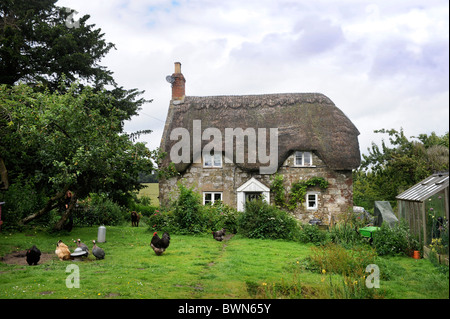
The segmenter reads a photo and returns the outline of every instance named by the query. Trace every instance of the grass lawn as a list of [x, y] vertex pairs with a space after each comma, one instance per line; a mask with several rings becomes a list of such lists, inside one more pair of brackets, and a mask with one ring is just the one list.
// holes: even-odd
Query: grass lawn
[[[301, 268], [303, 261], [311, 252], [311, 246], [293, 242], [249, 239], [236, 235], [226, 241], [218, 242], [208, 235], [197, 236], [171, 235], [170, 248], [161, 256], [156, 256], [149, 245], [152, 234], [148, 232], [146, 227], [133, 228], [129, 226], [107, 226], [106, 242], [98, 244], [107, 252], [104, 260], [96, 260], [91, 254], [86, 261], [59, 261], [54, 253], [56, 240], [61, 239], [73, 250], [76, 246], [71, 242], [71, 238], [79, 238], [91, 248], [93, 239], [97, 237], [97, 227], [74, 228], [70, 234], [57, 236], [31, 231], [10, 234], [5, 231], [0, 234], [0, 256], [4, 256], [10, 252], [24, 250], [35, 244], [44, 252], [54, 254], [50, 259], [35, 266], [6, 264], [0, 261], [0, 299], [43, 298], [150, 298], [192, 299], [241, 298], [330, 298], [328, 276], [324, 281], [324, 275]], [[449, 298], [449, 281], [445, 274], [440, 274], [428, 260], [417, 260], [405, 257], [379, 259], [381, 276], [380, 287], [382, 298]], [[80, 288], [66, 288], [66, 278], [73, 273], [66, 271], [66, 267], [72, 264], [79, 266]], [[336, 286], [342, 283], [340, 275], [333, 275], [332, 279]]]
[[158, 200], [159, 192], [159, 184], [157, 183], [143, 183], [141, 184], [147, 187], [145, 187], [139, 191], [138, 196], [139, 197], [146, 196], [151, 198], [151, 205], [155, 206], [159, 206], [159, 198]]

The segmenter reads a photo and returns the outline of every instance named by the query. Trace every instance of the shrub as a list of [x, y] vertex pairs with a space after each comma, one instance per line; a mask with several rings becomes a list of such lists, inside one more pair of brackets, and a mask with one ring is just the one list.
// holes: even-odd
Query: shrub
[[178, 224], [178, 228], [183, 232], [192, 233], [199, 233], [205, 230], [204, 228], [202, 214], [202, 207], [200, 195], [191, 188], [187, 188], [181, 184], [179, 184], [179, 188], [180, 192], [178, 199], [175, 204], [174, 211], [175, 222]]
[[382, 225], [380, 229], [373, 234], [373, 244], [377, 251], [378, 255], [382, 256], [385, 255], [405, 255], [410, 256], [413, 250], [419, 250], [419, 244], [416, 238], [411, 234], [408, 226], [405, 221], [401, 221], [391, 228], [385, 224]]
[[305, 224], [303, 224], [299, 233], [299, 241], [303, 243], [311, 243], [318, 246], [320, 245], [324, 245], [329, 242], [329, 237], [327, 232], [319, 229], [317, 225]]
[[284, 239], [293, 240], [298, 239], [299, 233], [298, 221], [290, 214], [271, 205], [260, 199], [258, 200], [248, 201], [245, 206], [245, 211], [238, 218], [238, 232], [243, 235], [250, 238], [273, 239]]
[[82, 207], [81, 209], [77, 209], [74, 213], [74, 224], [78, 226], [107, 225], [117, 225], [123, 222], [128, 214], [128, 212], [110, 199], [109, 199], [107, 194], [101, 193], [91, 193], [87, 199], [81, 201]]
[[148, 230], [152, 233], [156, 231], [178, 232], [178, 228], [175, 221], [175, 217], [173, 212], [169, 210], [170, 211], [165, 211], [161, 209], [156, 209], [153, 214], [147, 217], [145, 221], [148, 226]]
[[202, 215], [205, 220], [205, 226], [208, 231], [217, 230], [224, 228], [227, 230], [227, 233], [237, 233], [237, 224], [238, 214], [237, 210], [232, 208], [220, 201], [210, 205], [203, 206], [203, 213]]

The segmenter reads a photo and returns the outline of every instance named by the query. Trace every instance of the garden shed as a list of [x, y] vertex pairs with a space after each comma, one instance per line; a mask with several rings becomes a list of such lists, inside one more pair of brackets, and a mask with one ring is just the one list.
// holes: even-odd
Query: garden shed
[[425, 245], [429, 245], [433, 238], [437, 238], [441, 236], [444, 230], [448, 228], [449, 212], [449, 205], [448, 201], [449, 195], [449, 172], [436, 173], [428, 177], [397, 196], [398, 210], [398, 218], [406, 220], [409, 225], [411, 232], [419, 236], [419, 241]]

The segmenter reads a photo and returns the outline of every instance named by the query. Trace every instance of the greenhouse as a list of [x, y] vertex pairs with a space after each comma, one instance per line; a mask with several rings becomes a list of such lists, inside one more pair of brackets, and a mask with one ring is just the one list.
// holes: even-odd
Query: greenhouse
[[433, 247], [438, 254], [443, 254], [448, 256], [448, 241], [449, 199], [449, 176], [448, 172], [433, 174], [396, 197], [398, 204], [398, 217], [407, 221], [412, 232], [418, 236], [419, 240], [424, 246], [424, 252], [430, 247]]

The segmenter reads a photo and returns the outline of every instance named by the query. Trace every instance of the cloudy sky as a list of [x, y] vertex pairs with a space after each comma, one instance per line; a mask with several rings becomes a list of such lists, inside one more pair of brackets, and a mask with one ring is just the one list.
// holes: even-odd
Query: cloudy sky
[[171, 88], [164, 78], [174, 72], [174, 62], [180, 61], [186, 81], [186, 95], [196, 96], [318, 92], [327, 95], [352, 121], [360, 132], [359, 141], [362, 154], [366, 153], [372, 142], [380, 144], [381, 138], [388, 139], [385, 135], [372, 133], [377, 129], [404, 129], [406, 136], [435, 132], [440, 136], [449, 131], [449, 0], [384, 0], [376, 1], [354, 0], [245, 0], [59, 0], [56, 5], [76, 10], [75, 20], [86, 13], [92, 17], [87, 21], [102, 29], [106, 40], [115, 44], [117, 49], [111, 51], [100, 63], [112, 71], [118, 84], [128, 89], [135, 88], [146, 91], [144, 97], [154, 101], [143, 106], [139, 116], [126, 123], [125, 131], [152, 129], [153, 133], [141, 138], [151, 150], [159, 146], [171, 95]]

